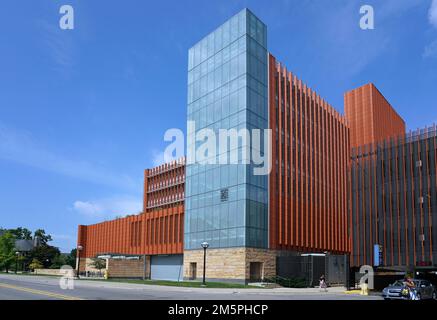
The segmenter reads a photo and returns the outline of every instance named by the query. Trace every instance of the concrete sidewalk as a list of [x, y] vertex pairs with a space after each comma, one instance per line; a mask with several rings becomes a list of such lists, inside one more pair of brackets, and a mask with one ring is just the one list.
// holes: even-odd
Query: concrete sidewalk
[[75, 283], [80, 286], [81, 283], [85, 283], [88, 285], [104, 286], [110, 288], [138, 289], [149, 288], [152, 290], [156, 290], [180, 292], [214, 292], [227, 293], [231, 294], [237, 292], [270, 294], [268, 293], [277, 294], [322, 294], [326, 293], [335, 294], [343, 293], [347, 290], [343, 287], [330, 287], [327, 292], [322, 291], [318, 288], [287, 288], [283, 287], [277, 288], [210, 288], [188, 287], [168, 286], [160, 285], [144, 284], [104, 281], [96, 281], [98, 280], [91, 281], [82, 279]]

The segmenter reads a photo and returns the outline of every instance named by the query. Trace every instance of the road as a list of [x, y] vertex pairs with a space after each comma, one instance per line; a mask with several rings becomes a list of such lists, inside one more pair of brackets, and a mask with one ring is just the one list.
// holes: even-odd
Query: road
[[345, 294], [343, 288], [329, 288], [327, 293], [320, 292], [316, 289], [294, 289], [286, 288], [264, 289], [223, 289], [201, 288], [187, 288], [112, 282], [79, 280], [74, 280], [74, 289], [61, 289], [60, 284], [60, 278], [54, 277], [4, 274], [0, 274], [0, 300], [126, 300], [381, 300], [380, 296], [362, 296], [354, 294]]

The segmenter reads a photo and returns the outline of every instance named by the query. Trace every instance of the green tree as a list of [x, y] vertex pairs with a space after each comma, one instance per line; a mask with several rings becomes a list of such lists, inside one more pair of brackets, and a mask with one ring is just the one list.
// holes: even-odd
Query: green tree
[[31, 240], [32, 238], [32, 233], [29, 229], [21, 227], [19, 227], [15, 229], [10, 229], [9, 232], [12, 233], [17, 240]]
[[66, 255], [62, 253], [55, 257], [54, 258], [50, 267], [50, 269], [59, 269], [63, 266], [67, 264], [66, 259]]
[[66, 258], [66, 264], [72, 266], [70, 267], [76, 268], [76, 263], [77, 249], [72, 249], [70, 253]]
[[0, 236], [0, 269], [4, 269], [7, 273], [8, 272], [12, 264], [15, 263], [16, 257], [17, 259], [15, 252], [15, 239], [13, 235], [9, 232], [7, 232]]
[[30, 264], [29, 267], [33, 272], [35, 269], [39, 269], [43, 268], [43, 264], [37, 259], [34, 258]]
[[41, 245], [32, 249], [32, 251], [30, 251], [30, 257], [34, 258], [41, 262], [44, 266], [44, 268], [49, 268], [53, 263], [56, 257], [60, 255], [60, 250], [56, 247], [45, 244], [46, 245]]
[[37, 229], [34, 233], [34, 237], [37, 237], [39, 241], [40, 245], [47, 245], [48, 243], [48, 242], [52, 241], [52, 239], [51, 235], [46, 234], [45, 230], [41, 229]]
[[92, 263], [91, 261], [90, 266], [94, 267], [94, 268], [99, 270], [100, 271], [105, 268], [106, 268], [106, 260], [98, 258], [92, 258]]

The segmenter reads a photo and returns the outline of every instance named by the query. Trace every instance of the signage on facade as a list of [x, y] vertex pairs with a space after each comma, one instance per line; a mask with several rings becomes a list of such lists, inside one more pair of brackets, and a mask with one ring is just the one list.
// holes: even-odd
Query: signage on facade
[[383, 258], [382, 253], [383, 249], [381, 245], [377, 244], [375, 244], [374, 247], [374, 266], [376, 267], [381, 266], [383, 262], [382, 259]]

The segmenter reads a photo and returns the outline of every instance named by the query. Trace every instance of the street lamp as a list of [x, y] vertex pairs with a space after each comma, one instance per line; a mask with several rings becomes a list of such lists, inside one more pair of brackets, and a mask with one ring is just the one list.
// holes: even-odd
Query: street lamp
[[15, 274], [17, 274], [18, 266], [18, 261], [19, 253], [21, 252], [17, 251], [15, 252], [16, 256], [16, 257], [15, 261], [16, 259]]
[[79, 276], [80, 270], [80, 253], [83, 249], [83, 246], [79, 245], [78, 244], [77, 248], [78, 265], [77, 266], [77, 277], [80, 278], [80, 274]]
[[205, 241], [206, 242], [202, 242], [201, 245], [203, 247], [204, 251], [204, 255], [203, 272], [203, 281], [202, 286], [206, 286], [205, 278], [206, 270], [206, 251], [209, 246], [209, 243]]

